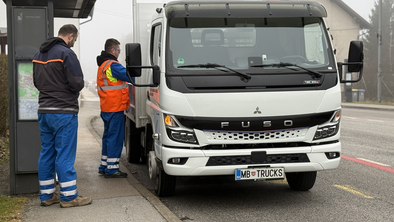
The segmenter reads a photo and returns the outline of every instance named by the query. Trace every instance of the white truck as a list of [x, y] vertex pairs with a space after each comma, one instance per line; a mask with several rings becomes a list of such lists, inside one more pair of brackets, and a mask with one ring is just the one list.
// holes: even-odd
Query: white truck
[[[315, 2], [285, 1], [223, 1], [219, 0], [199, 1], [134, 1], [134, 43], [126, 43], [126, 60], [128, 73], [133, 85], [130, 89], [131, 105], [125, 112], [126, 120], [126, 132], [125, 143], [128, 161], [133, 163], [147, 162], [151, 179], [155, 180], [155, 191], [158, 196], [174, 195], [177, 176], [203, 176], [234, 175], [235, 180], [256, 180], [285, 179], [293, 190], [307, 191], [314, 186], [317, 172], [337, 168], [341, 158], [340, 128], [341, 112], [341, 82], [355, 82], [361, 79], [363, 63], [363, 43], [355, 40], [350, 43], [348, 63], [340, 63], [336, 61], [330, 35], [323, 19], [328, 15], [323, 5]], [[343, 67], [358, 74], [358, 80], [342, 80]]]

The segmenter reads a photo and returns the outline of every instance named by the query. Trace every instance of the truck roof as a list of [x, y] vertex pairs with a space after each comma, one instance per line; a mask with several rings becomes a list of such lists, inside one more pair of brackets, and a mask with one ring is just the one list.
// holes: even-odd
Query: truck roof
[[266, 17], [264, 18], [274, 17], [327, 17], [327, 11], [321, 3], [308, 1], [252, 1], [230, 1], [176, 1], [170, 2], [165, 5], [165, 11], [167, 18], [182, 17], [187, 17], [196, 18], [200, 17], [204, 18], [211, 17], [215, 18], [234, 17], [259, 17], [257, 18]]

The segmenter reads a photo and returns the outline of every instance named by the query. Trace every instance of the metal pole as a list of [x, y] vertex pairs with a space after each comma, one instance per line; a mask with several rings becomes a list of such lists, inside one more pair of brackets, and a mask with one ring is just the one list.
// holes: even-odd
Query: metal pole
[[15, 97], [16, 93], [15, 90], [15, 76], [14, 71], [15, 67], [14, 52], [14, 32], [13, 21], [12, 0], [6, 0], [7, 8], [7, 33], [8, 55], [8, 70], [9, 102], [9, 137], [10, 159], [10, 194], [13, 195], [17, 194], [16, 191], [16, 110], [16, 106], [17, 100]]
[[[46, 38], [51, 38], [55, 36], [54, 33], [54, 5], [53, 0], [49, 0], [47, 3], [48, 8], [47, 13], [48, 13], [47, 17], [48, 25], [48, 37]], [[57, 32], [56, 35], [57, 37]]]
[[382, 77], [381, 72], [381, 54], [382, 36], [381, 24], [382, 22], [382, 0], [380, 0], [379, 7], [379, 19], [378, 38], [378, 65], [377, 84], [377, 93], [378, 101], [380, 104], [381, 100], [381, 81]]

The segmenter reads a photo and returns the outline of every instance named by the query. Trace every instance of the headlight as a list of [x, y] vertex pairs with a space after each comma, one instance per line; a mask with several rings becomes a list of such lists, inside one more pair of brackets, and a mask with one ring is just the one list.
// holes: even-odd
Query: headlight
[[336, 110], [333, 115], [329, 121], [321, 125], [319, 125], [315, 134], [314, 139], [315, 140], [321, 139], [333, 136], [337, 134], [339, 130], [339, 125], [341, 117], [341, 110]]
[[197, 140], [193, 130], [188, 128], [183, 127], [176, 119], [174, 116], [163, 114], [164, 116], [164, 121], [168, 137], [173, 140], [175, 141], [187, 143], [197, 144]]

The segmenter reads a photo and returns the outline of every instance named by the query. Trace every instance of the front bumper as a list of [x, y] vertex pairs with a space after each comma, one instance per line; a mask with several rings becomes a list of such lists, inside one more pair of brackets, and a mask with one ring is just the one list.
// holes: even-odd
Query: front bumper
[[[260, 149], [222, 149], [212, 150], [190, 149], [182, 149], [162, 147], [162, 162], [165, 172], [170, 175], [179, 176], [197, 176], [220, 175], [234, 175], [235, 169], [240, 168], [246, 168], [252, 166], [261, 166], [284, 167], [286, 172], [299, 172], [318, 171], [334, 169], [338, 167], [340, 161], [340, 157], [332, 159], [328, 159], [325, 153], [330, 152], [334, 152], [341, 153], [341, 144], [338, 140], [338, 142], [321, 145], [316, 145], [300, 147], [295, 147]], [[248, 161], [252, 151], [265, 151], [267, 155], [267, 161], [260, 163], [256, 163]], [[187, 158], [187, 161], [180, 164], [172, 163], [172, 158]]]

